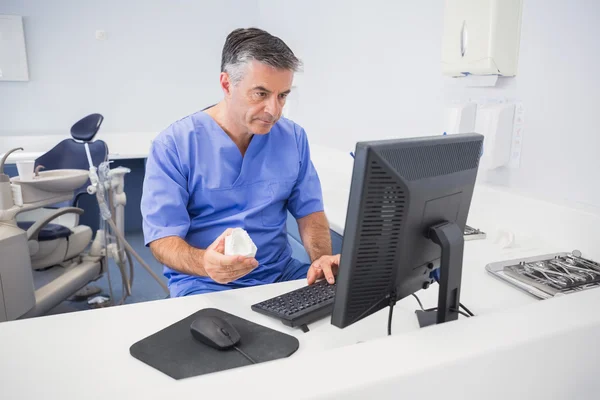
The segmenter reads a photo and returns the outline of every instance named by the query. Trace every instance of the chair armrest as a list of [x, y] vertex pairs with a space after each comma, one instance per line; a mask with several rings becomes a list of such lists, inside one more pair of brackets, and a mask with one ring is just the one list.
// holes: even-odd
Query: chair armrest
[[[44, 219], [49, 215], [54, 213], [54, 212], [63, 207], [48, 206], [40, 208], [23, 212], [17, 215], [17, 221], [32, 221], [34, 222], [39, 220]], [[79, 225], [79, 215], [75, 214], [67, 214], [56, 218], [56, 219], [53, 223], [59, 224], [64, 226], [68, 228], [72, 228]]]
[[84, 213], [83, 209], [75, 207], [64, 207], [55, 211], [41, 219], [35, 222], [27, 231], [27, 240], [37, 240], [40, 230], [56, 218], [64, 214], [70, 213], [74, 213], [80, 216]]

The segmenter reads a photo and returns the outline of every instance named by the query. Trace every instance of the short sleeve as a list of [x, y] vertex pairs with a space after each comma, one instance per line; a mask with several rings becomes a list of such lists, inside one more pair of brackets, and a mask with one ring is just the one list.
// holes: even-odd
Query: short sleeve
[[296, 125], [295, 127], [296, 133], [296, 138], [300, 162], [298, 178], [292, 190], [288, 203], [288, 209], [295, 218], [298, 219], [313, 213], [324, 210], [322, 192], [319, 177], [310, 157], [310, 150], [307, 137], [305, 131]]
[[186, 237], [190, 226], [190, 218], [187, 209], [189, 194], [187, 187], [187, 179], [180, 166], [179, 158], [175, 150], [158, 140], [154, 140], [147, 161], [141, 203], [141, 211], [143, 219], [143, 226], [144, 238], [146, 246], [153, 241], [170, 236]]

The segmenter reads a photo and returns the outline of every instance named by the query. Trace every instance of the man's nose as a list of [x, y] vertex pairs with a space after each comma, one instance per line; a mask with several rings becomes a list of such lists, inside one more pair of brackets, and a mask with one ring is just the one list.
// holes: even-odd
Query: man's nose
[[278, 100], [277, 96], [273, 95], [274, 96], [270, 96], [266, 103], [265, 108], [265, 112], [276, 118], [279, 114], [281, 107]]

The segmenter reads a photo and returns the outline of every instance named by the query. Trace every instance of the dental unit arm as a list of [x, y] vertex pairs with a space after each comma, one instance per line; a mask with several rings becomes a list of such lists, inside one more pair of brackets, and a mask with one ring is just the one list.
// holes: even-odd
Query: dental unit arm
[[[132, 255], [139, 263], [146, 270], [168, 295], [169, 291], [165, 283], [153, 272], [151, 268], [139, 255], [126, 240], [124, 236], [124, 207], [126, 203], [126, 198], [124, 190], [124, 175], [130, 171], [126, 168], [120, 167], [110, 170], [109, 166], [110, 162], [102, 162], [97, 169], [91, 163], [89, 169], [90, 184], [87, 189], [88, 193], [96, 196], [102, 220], [104, 223], [100, 230], [104, 232], [106, 240], [106, 251], [116, 262], [121, 274], [124, 295], [119, 303], [123, 303], [127, 296], [131, 295], [131, 289], [133, 278], [133, 266]], [[129, 262], [129, 277], [126, 270], [125, 262]]]

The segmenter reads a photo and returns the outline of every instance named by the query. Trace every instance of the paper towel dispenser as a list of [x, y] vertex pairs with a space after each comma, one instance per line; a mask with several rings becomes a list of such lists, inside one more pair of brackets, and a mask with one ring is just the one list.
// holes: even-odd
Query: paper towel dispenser
[[449, 76], [482, 75], [516, 76], [519, 51], [522, 11], [522, 0], [445, 0], [442, 57], [442, 66], [443, 74]]

